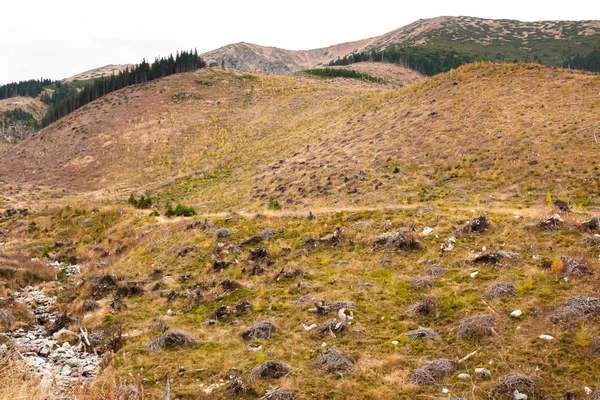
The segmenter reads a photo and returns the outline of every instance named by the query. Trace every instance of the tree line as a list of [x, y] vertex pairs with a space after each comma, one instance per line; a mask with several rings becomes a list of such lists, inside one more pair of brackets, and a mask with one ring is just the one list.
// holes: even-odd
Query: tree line
[[583, 70], [595, 72], [600, 72], [600, 50], [593, 50], [591, 53], [585, 56], [579, 55], [573, 57], [569, 57], [563, 64], [564, 68]]
[[330, 62], [329, 66], [342, 65], [347, 65], [359, 62], [385, 62], [397, 64], [412, 69], [429, 76], [448, 71], [461, 65], [480, 60], [483, 58], [477, 58], [469, 54], [461, 53], [454, 50], [449, 50], [418, 46], [416, 47], [392, 47], [379, 51], [372, 50], [349, 55], [339, 59]]
[[0, 99], [4, 99], [18, 96], [35, 97], [39, 95], [45, 88], [53, 84], [54, 81], [47, 79], [32, 79], [32, 80], [16, 82], [11, 83], [0, 86]]
[[172, 54], [168, 57], [156, 58], [154, 63], [150, 64], [144, 59], [141, 63], [121, 71], [118, 75], [112, 74], [111, 76], [98, 78], [91, 83], [83, 87], [79, 92], [56, 101], [52, 100], [52, 105], [42, 120], [42, 126], [46, 126], [91, 102], [107, 94], [131, 85], [148, 82], [163, 77], [178, 73], [189, 72], [206, 67], [205, 61], [198, 55], [197, 50], [192, 51], [177, 52], [174, 58]]

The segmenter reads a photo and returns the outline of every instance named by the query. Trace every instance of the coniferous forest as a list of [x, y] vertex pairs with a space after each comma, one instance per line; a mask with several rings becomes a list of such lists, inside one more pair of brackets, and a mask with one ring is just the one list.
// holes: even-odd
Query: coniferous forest
[[178, 52], [175, 57], [171, 56], [162, 58], [156, 58], [154, 63], [150, 64], [145, 60], [131, 68], [127, 68], [118, 74], [96, 79], [78, 92], [69, 96], [56, 101], [52, 99], [52, 105], [42, 120], [42, 126], [46, 126], [83, 106], [107, 94], [131, 85], [143, 83], [156, 79], [178, 73], [195, 71], [195, 70], [206, 67], [206, 63], [198, 54], [196, 50]]
[[12, 83], [6, 84], [0, 86], [0, 100], [3, 99], [20, 96], [33, 97], [37, 96], [47, 87], [54, 83], [54, 81], [47, 79], [41, 79], [37, 80], [31, 80]]

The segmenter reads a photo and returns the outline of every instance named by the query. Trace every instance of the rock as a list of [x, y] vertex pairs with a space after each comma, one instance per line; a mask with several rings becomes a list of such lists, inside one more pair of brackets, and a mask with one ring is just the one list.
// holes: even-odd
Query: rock
[[97, 369], [96, 365], [93, 364], [89, 364], [85, 366], [82, 371], [83, 375], [86, 376], [94, 375], [97, 373]]
[[80, 361], [76, 358], [69, 358], [66, 362], [66, 363], [69, 367], [74, 368], [78, 367], [80, 365]]
[[554, 340], [554, 337], [553, 337], [549, 335], [543, 334], [539, 336], [540, 339], [549, 340], [549, 341]]
[[466, 373], [462, 373], [458, 375], [458, 378], [461, 379], [466, 380], [471, 378], [472, 377], [468, 374]]
[[475, 278], [479, 273], [480, 272], [476, 271], [470, 274], [471, 279], [472, 278]]
[[225, 238], [233, 234], [233, 233], [230, 229], [226, 228], [220, 228], [215, 231], [215, 236], [218, 238]]
[[452, 251], [454, 248], [456, 243], [456, 239], [454, 237], [450, 237], [442, 243], [440, 247], [442, 251]]
[[516, 310], [512, 312], [511, 311], [510, 317], [515, 318], [520, 318], [523, 314], [524, 313], [520, 310]]
[[427, 227], [425, 227], [422, 232], [421, 234], [424, 236], [426, 236], [432, 233], [433, 232], [433, 228]]
[[489, 380], [491, 379], [491, 373], [488, 369], [484, 368], [475, 368], [474, 372], [482, 378], [482, 379]]
[[60, 374], [64, 376], [70, 376], [72, 372], [72, 368], [68, 365], [64, 365], [62, 369], [61, 370]]
[[517, 390], [516, 389], [513, 393], [514, 397], [515, 400], [527, 400], [528, 398], [527, 394], [521, 393]]

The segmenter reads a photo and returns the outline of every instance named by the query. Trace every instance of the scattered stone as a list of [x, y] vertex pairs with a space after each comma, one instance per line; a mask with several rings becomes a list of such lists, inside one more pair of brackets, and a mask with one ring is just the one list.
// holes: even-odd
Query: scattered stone
[[510, 317], [519, 319], [523, 314], [524, 313], [520, 310], [516, 310], [510, 313]]
[[549, 335], [543, 334], [538, 337], [541, 339], [550, 341], [555, 339], [554, 338], [554, 337]]
[[460, 379], [464, 380], [471, 379], [471, 375], [467, 373], [462, 373], [457, 376]]

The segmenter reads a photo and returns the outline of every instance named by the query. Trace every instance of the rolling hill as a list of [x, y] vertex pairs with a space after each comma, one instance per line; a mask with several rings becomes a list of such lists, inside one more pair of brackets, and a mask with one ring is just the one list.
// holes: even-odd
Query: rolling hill
[[114, 92], [71, 114], [0, 156], [0, 174], [5, 186], [29, 188], [31, 192], [20, 192], [25, 198], [34, 199], [85, 195], [115, 200], [125, 198], [130, 191], [151, 190], [170, 200], [190, 202], [207, 212], [261, 208], [274, 199], [287, 207], [358, 206], [425, 200], [504, 202], [523, 205], [541, 202], [548, 191], [582, 200], [597, 196], [596, 124], [600, 111], [595, 107], [599, 82], [597, 75], [535, 65], [504, 65], [487, 63], [467, 66], [399, 88], [351, 79], [322, 79], [305, 76], [277, 77], [244, 74], [215, 68], [170, 77]]
[[[359, 41], [340, 44], [319, 49], [295, 51], [242, 43], [233, 44], [202, 54], [208, 63], [247, 72], [278, 75], [326, 65], [337, 60], [352, 60], [352, 56], [360, 54], [372, 61], [381, 60], [380, 52], [397, 48], [416, 48], [423, 52], [442, 51], [453, 51], [464, 57], [469, 57], [470, 61], [483, 60], [517, 62], [539, 62], [550, 65], [560, 66], [568, 62], [577, 56], [587, 56], [600, 47], [600, 21], [550, 21], [524, 22], [512, 20], [494, 20], [469, 17], [440, 17], [420, 20], [383, 35]], [[595, 56], [594, 66], [599, 62]]]

